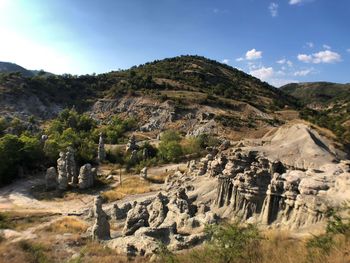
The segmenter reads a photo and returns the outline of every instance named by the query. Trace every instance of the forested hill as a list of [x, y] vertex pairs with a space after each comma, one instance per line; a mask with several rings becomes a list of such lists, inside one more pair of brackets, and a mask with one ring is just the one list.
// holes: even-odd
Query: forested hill
[[307, 83], [294, 83], [288, 84], [280, 88], [285, 92], [297, 98], [306, 104], [316, 104], [321, 106], [325, 106], [329, 105], [333, 103], [344, 102], [350, 102], [350, 83], [346, 84], [333, 83], [329, 82], [311, 82]]
[[[127, 70], [115, 71], [98, 75], [84, 75], [80, 76], [66, 75], [39, 75], [31, 77], [25, 77], [19, 73], [12, 73], [0, 74], [0, 95], [3, 99], [0, 105], [0, 111], [9, 108], [16, 112], [16, 104], [31, 98], [38, 101], [38, 105], [42, 104], [48, 106], [53, 105], [62, 108], [74, 106], [78, 109], [85, 110], [100, 98], [113, 98], [131, 94], [139, 95], [152, 93], [156, 93], [162, 90], [180, 90], [192, 92], [198, 92], [209, 95], [246, 102], [264, 111], [272, 110], [294, 105], [296, 100], [281, 91], [243, 72], [224, 64], [198, 56], [181, 56], [144, 64]], [[31, 114], [35, 116], [37, 111], [33, 109]], [[48, 118], [53, 114], [47, 114]]]

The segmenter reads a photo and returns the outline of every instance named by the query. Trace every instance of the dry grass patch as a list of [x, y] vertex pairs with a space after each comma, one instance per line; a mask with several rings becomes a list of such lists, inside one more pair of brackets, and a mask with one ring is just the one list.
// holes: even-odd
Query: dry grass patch
[[154, 175], [148, 177], [147, 180], [148, 180], [153, 183], [161, 184], [165, 182], [166, 178], [172, 173], [170, 172], [166, 172], [162, 173]]
[[27, 241], [24, 240], [14, 244], [7, 243], [0, 246], [0, 263], [17, 263], [21, 262], [32, 263], [46, 263], [53, 262], [52, 258], [50, 258], [49, 254], [49, 248], [39, 243], [35, 242]]
[[63, 218], [58, 220], [53, 223], [44, 229], [46, 232], [50, 232], [62, 234], [67, 233], [83, 233], [87, 231], [88, 225], [85, 221], [83, 221], [76, 217], [65, 217]]
[[127, 196], [130, 195], [141, 194], [151, 192], [155, 190], [155, 187], [152, 187], [151, 183], [148, 181], [141, 178], [137, 176], [132, 176], [122, 180], [122, 184], [117, 186], [112, 190], [107, 191], [102, 194], [102, 195], [106, 200], [110, 201], [114, 201], [122, 199]]
[[17, 231], [21, 231], [29, 228], [36, 225], [46, 222], [47, 222], [56, 214], [46, 213], [37, 213], [29, 212], [31, 213], [23, 212], [1, 212], [0, 215], [0, 229], [12, 229]]
[[[103, 263], [116, 263], [114, 262], [123, 263], [130, 262], [130, 261], [126, 256], [118, 254], [116, 251], [102, 245], [102, 244], [95, 242], [89, 242], [81, 251], [79, 256], [76, 258], [69, 261], [67, 262], [70, 263], [92, 263], [96, 262]], [[148, 260], [144, 258], [134, 258], [133, 257], [132, 262], [136, 263], [141, 262], [148, 262]]]

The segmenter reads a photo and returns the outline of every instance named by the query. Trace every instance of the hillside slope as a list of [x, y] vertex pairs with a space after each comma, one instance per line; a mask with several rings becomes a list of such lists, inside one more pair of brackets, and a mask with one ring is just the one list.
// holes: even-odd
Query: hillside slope
[[295, 99], [275, 88], [243, 72], [221, 63], [198, 56], [182, 56], [144, 64], [127, 70], [118, 71], [97, 75], [74, 76], [70, 75], [54, 76], [38, 76], [26, 78], [17, 74], [3, 74], [0, 78], [0, 111], [2, 115], [11, 118], [17, 117], [25, 120], [33, 116], [40, 120], [50, 119], [63, 109], [73, 107], [82, 112], [88, 112], [98, 120], [104, 120], [118, 114], [128, 117], [137, 117], [142, 131], [147, 132], [172, 128], [176, 128], [187, 133], [195, 134], [213, 131], [217, 125], [231, 129], [245, 131], [246, 128], [255, 130], [259, 127], [266, 127], [276, 124], [274, 111], [294, 106]]
[[346, 84], [333, 83], [329, 82], [311, 82], [309, 83], [294, 83], [288, 84], [282, 87], [281, 86], [281, 90], [290, 95], [295, 97], [299, 99], [306, 104], [312, 104], [313, 106], [326, 107], [339, 102], [345, 102], [350, 101], [350, 83]]
[[1, 62], [0, 60], [0, 73], [11, 73], [20, 72], [23, 76], [27, 77], [31, 77], [35, 75], [34, 73], [16, 64], [8, 62]]
[[301, 111], [300, 116], [305, 119], [333, 131], [343, 143], [348, 144], [350, 143], [350, 84], [343, 84], [323, 82], [316, 82], [312, 83], [289, 84], [281, 88], [282, 91], [302, 101], [305, 106]]

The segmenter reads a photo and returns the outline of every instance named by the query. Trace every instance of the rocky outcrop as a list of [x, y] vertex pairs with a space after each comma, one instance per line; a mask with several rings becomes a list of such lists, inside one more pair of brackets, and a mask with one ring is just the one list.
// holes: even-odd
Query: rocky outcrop
[[[132, 256], [139, 255], [149, 255], [154, 254], [160, 241], [171, 249], [176, 250], [188, 248], [201, 243], [205, 240], [205, 234], [192, 233], [193, 229], [203, 229], [206, 224], [216, 222], [216, 215], [210, 212], [206, 209], [202, 209], [203, 213], [196, 214], [197, 210], [197, 206], [193, 204], [193, 200], [188, 197], [184, 188], [180, 188], [166, 193], [159, 193], [153, 198], [134, 203], [131, 209], [128, 211], [123, 231], [123, 236], [112, 240], [108, 244], [109, 247], [116, 248], [121, 252]], [[128, 202], [123, 209], [114, 204], [113, 214], [119, 219], [125, 218], [125, 210], [129, 208]]]
[[159, 227], [164, 221], [166, 217], [169, 210], [167, 206], [169, 202], [168, 198], [161, 193], [159, 193], [156, 197], [154, 201], [150, 204], [149, 209], [149, 223], [150, 227]]
[[112, 215], [115, 219], [116, 220], [121, 220], [126, 218], [129, 210], [133, 207], [132, 206], [130, 203], [126, 203], [119, 207], [116, 203], [113, 206]]
[[149, 215], [146, 205], [139, 203], [135, 202], [133, 205], [132, 209], [130, 209], [127, 215], [126, 222], [123, 231], [123, 235], [127, 235], [126, 236], [134, 234], [136, 230], [142, 227], [150, 226], [149, 225], [148, 223]]

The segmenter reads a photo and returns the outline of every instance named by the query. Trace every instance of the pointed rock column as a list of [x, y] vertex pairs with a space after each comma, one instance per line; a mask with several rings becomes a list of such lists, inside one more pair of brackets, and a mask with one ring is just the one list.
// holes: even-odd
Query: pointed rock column
[[93, 214], [95, 218], [95, 222], [92, 229], [92, 239], [95, 240], [105, 240], [110, 238], [110, 225], [108, 219], [109, 219], [107, 214], [103, 211], [102, 206], [102, 198], [101, 196], [97, 196], [94, 201]]
[[74, 155], [74, 151], [72, 147], [68, 147], [67, 149], [66, 156], [66, 167], [68, 179], [68, 181], [74, 183], [72, 184], [77, 184], [78, 182], [78, 175], [76, 169], [76, 165]]
[[98, 161], [101, 162], [105, 160], [106, 156], [105, 148], [104, 143], [103, 135], [104, 134], [100, 133], [99, 141], [98, 150]]
[[61, 190], [66, 190], [68, 186], [68, 179], [66, 161], [66, 153], [62, 152], [61, 151], [59, 155], [60, 157], [57, 161], [58, 182], [58, 188]]

